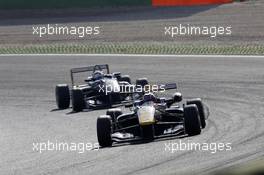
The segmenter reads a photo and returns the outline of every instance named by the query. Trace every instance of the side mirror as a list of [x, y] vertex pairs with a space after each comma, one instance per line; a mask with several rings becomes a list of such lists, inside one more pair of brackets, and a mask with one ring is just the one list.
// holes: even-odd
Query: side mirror
[[83, 81], [88, 82], [92, 81], [92, 77], [88, 77]]
[[164, 85], [166, 86], [164, 88], [166, 89], [164, 90], [177, 89], [177, 84], [175, 83], [169, 83]]
[[176, 102], [181, 102], [182, 100], [182, 94], [179, 92], [177, 92], [173, 94], [173, 101]]
[[121, 78], [121, 72], [114, 72], [113, 75], [115, 77], [118, 79]]

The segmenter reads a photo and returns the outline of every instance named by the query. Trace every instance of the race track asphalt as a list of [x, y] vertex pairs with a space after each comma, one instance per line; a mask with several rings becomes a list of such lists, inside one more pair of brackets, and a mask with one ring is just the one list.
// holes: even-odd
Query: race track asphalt
[[[8, 56], [0, 56], [0, 174], [97, 174], [209, 174], [217, 170], [251, 160], [264, 157], [264, 68], [264, 57], [201, 57], [161, 56], [157, 57], [135, 56]], [[106, 110], [100, 110], [88, 112], [71, 113], [71, 109], [63, 110], [56, 110], [54, 94], [54, 88], [57, 83], [70, 83], [69, 71], [71, 67], [108, 63], [112, 72], [119, 71], [130, 75], [133, 80], [142, 77], [148, 77], [152, 83], [177, 82], [180, 90], [185, 98], [201, 97], [209, 107], [211, 114], [206, 127], [199, 136], [158, 140], [153, 142], [141, 144], [126, 144], [97, 150], [87, 151], [82, 154], [75, 152], [47, 151], [40, 154], [32, 149], [32, 143], [49, 141], [72, 142], [97, 142], [96, 129], [96, 120], [99, 115], [104, 114]], [[214, 154], [209, 151], [177, 151], [172, 153], [165, 150], [165, 144], [172, 143], [179, 143], [180, 141], [198, 143], [231, 143], [233, 149], [229, 151], [218, 151]]]

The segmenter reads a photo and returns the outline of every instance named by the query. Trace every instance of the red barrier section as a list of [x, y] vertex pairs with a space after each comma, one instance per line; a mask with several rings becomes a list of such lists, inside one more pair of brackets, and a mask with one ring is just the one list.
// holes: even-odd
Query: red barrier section
[[152, 0], [152, 5], [155, 6], [184, 6], [197, 5], [201, 5], [216, 4], [229, 3], [233, 1], [234, 0]]

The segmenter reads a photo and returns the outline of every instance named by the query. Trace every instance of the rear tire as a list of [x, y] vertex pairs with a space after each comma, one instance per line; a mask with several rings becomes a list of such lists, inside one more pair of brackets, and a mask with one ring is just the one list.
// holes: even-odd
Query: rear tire
[[197, 106], [195, 104], [191, 104], [184, 107], [184, 123], [185, 133], [189, 135], [190, 136], [199, 135], [201, 133], [201, 129], [199, 117], [199, 114]]
[[194, 100], [187, 101], [187, 105], [194, 104], [197, 106], [199, 113], [201, 125], [202, 129], [206, 127], [205, 115], [204, 111], [204, 107], [202, 102], [200, 98], [196, 98], [198, 99], [192, 99]]
[[73, 90], [72, 91], [72, 105], [73, 111], [78, 112], [82, 111], [84, 109], [85, 105], [84, 97], [82, 91], [79, 89], [75, 89]]
[[112, 146], [113, 141], [112, 140], [111, 133], [112, 135], [112, 124], [111, 117], [107, 115], [103, 115], [105, 116], [100, 116], [97, 120], [97, 136], [99, 144], [102, 147], [108, 147]]
[[58, 109], [65, 109], [69, 108], [70, 102], [70, 94], [68, 85], [64, 84], [58, 84], [55, 89], [56, 102], [57, 104]]
[[120, 77], [119, 80], [120, 81], [124, 81], [130, 84], [131, 84], [131, 80], [129, 75], [124, 75]]

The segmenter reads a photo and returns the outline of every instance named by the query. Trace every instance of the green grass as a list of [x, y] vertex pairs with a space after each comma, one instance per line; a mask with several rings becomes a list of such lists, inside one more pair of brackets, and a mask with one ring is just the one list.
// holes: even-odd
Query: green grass
[[188, 44], [183, 44], [161, 43], [149, 43], [151, 42], [141, 43], [133, 42], [131, 43], [106, 43], [84, 44], [83, 45], [77, 44], [57, 44], [35, 45], [8, 45], [10, 46], [4, 45], [0, 46], [0, 54], [183, 54], [181, 55], [187, 54], [210, 55], [208, 54], [217, 55], [264, 55], [264, 45], [198, 45], [196, 44], [192, 45]]
[[129, 6], [133, 5], [136, 6], [149, 5], [151, 4], [151, 0], [1, 0], [0, 3], [0, 9], [36, 9], [57, 8], [79, 8], [94, 7], [113, 6]]

